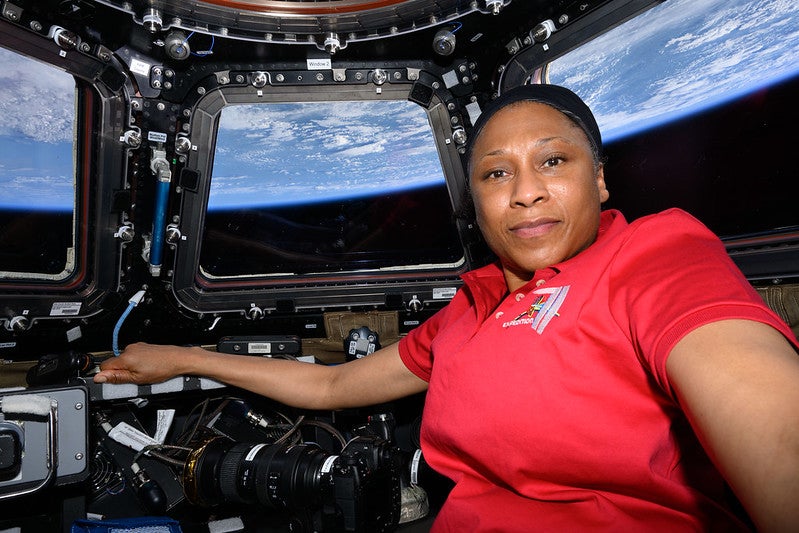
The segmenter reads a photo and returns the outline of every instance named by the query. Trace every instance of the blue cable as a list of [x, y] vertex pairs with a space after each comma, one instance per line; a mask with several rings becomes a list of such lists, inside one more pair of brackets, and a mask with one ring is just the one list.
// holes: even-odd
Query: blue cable
[[129, 304], [118, 320], [113, 330], [112, 343], [112, 349], [115, 356], [119, 356], [120, 354], [118, 343], [119, 332], [123, 323], [134, 307], [136, 307], [141, 301], [145, 293], [145, 290], [139, 290], [134, 296], [129, 299]]

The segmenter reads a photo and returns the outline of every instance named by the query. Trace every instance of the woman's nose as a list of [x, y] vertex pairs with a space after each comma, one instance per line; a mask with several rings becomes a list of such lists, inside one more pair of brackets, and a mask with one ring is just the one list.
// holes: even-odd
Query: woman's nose
[[547, 199], [549, 195], [546, 185], [541, 176], [531, 171], [518, 172], [515, 179], [510, 200], [511, 206], [517, 206], [528, 207]]

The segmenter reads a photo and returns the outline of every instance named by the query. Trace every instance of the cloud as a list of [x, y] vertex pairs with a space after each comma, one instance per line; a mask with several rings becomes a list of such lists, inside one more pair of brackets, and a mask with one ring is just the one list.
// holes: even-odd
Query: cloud
[[584, 97], [594, 111], [605, 138], [678, 118], [696, 110], [745, 94], [799, 71], [799, 10], [792, 0], [763, 1], [687, 0], [671, 0], [657, 6], [602, 36], [554, 61], [550, 67], [550, 80], [573, 89]]
[[72, 142], [75, 119], [74, 101], [75, 95], [75, 82], [72, 76], [54, 67], [28, 58], [16, 53], [0, 48], [0, 115], [3, 119], [0, 123], [0, 135], [22, 137], [45, 143]]
[[2, 176], [8, 175], [12, 177], [0, 179], [0, 189], [2, 193], [0, 197], [0, 205], [6, 207], [16, 207], [23, 206], [30, 209], [43, 208], [51, 208], [70, 209], [74, 203], [74, 188], [72, 176], [46, 175], [24, 175], [24, 173], [38, 170], [36, 169], [19, 168], [2, 172]]

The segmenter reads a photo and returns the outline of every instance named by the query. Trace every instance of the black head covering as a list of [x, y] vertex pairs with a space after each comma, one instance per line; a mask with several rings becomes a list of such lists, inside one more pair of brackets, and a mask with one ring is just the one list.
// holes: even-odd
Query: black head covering
[[570, 90], [562, 86], [546, 84], [531, 84], [517, 87], [509, 90], [487, 104], [479, 116], [472, 130], [465, 155], [468, 162], [471, 157], [471, 151], [481, 131], [485, 125], [495, 113], [507, 106], [522, 101], [527, 101], [545, 104], [559, 111], [564, 114], [583, 129], [594, 150], [598, 157], [602, 158], [602, 146], [601, 133], [591, 110], [580, 97]]

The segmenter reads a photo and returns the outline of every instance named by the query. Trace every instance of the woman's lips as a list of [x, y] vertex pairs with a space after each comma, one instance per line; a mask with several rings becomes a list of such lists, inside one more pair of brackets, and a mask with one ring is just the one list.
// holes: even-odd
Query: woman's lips
[[556, 220], [548, 218], [539, 218], [541, 219], [527, 220], [516, 224], [510, 228], [511, 232], [518, 237], [523, 238], [530, 238], [539, 237], [548, 233], [560, 222]]

